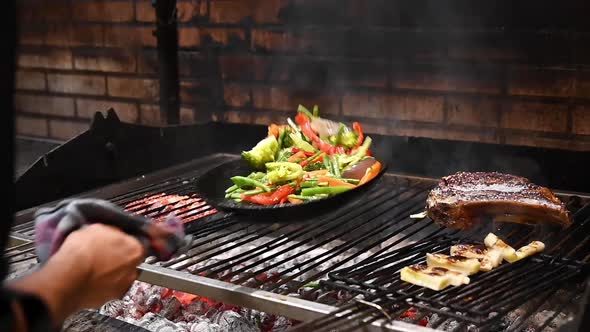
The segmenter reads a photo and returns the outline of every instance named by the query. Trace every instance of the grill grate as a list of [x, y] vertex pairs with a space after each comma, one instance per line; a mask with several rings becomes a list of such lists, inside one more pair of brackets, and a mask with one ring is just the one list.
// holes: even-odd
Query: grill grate
[[[518, 246], [533, 239], [539, 239], [554, 244], [546, 251], [554, 255], [539, 255], [511, 264], [505, 264], [490, 272], [473, 275], [470, 284], [457, 287], [451, 287], [438, 292], [406, 283], [399, 279], [399, 271], [402, 267], [424, 262], [426, 253], [448, 253], [451, 245], [465, 242], [471, 236], [466, 236], [460, 239], [453, 236], [436, 236], [393, 251], [373, 256], [358, 264], [329, 274], [331, 280], [321, 282], [328, 287], [361, 294], [372, 302], [363, 302], [365, 307], [357, 308], [358, 303], [345, 306], [330, 316], [299, 327], [296, 330], [332, 330], [348, 324], [350, 328], [366, 325], [378, 319], [398, 317], [412, 307], [424, 312], [411, 320], [416, 324], [430, 312], [446, 317], [429, 325], [435, 328], [449, 318], [458, 322], [452, 330], [461, 330], [470, 325], [480, 328], [487, 327], [501, 319], [508, 313], [540, 294], [541, 301], [514, 324], [508, 331], [518, 330], [535, 311], [549, 298], [554, 295], [568, 281], [588, 274], [587, 258], [590, 248], [584, 245], [585, 240], [578, 242], [574, 240], [578, 234], [588, 234], [590, 223], [590, 203], [574, 214], [574, 224], [561, 236], [555, 237], [557, 231], [547, 232], [541, 237], [535, 232], [509, 231], [508, 238], [517, 239]], [[559, 304], [559, 310], [538, 327], [538, 332], [548, 325], [571, 300]], [[355, 321], [347, 323], [343, 318]], [[471, 233], [482, 233], [478, 229]], [[574, 291], [570, 299], [576, 298]], [[576, 257], [584, 259], [576, 262]], [[371, 303], [379, 305], [371, 308]]]
[[[427, 219], [418, 220], [410, 219], [409, 215], [422, 211], [428, 191], [436, 183], [431, 180], [387, 174], [368, 192], [336, 210], [295, 222], [267, 221], [263, 222], [250, 218], [217, 211], [199, 198], [192, 184], [195, 178], [222, 159], [229, 160], [228, 156], [222, 155], [170, 173], [155, 181], [153, 176], [147, 176], [145, 183], [130, 190], [118, 185], [118, 194], [103, 194], [102, 198], [106, 198], [133, 213], [142, 214], [160, 221], [173, 211], [186, 221], [186, 230], [193, 235], [194, 240], [187, 254], [166, 262], [155, 263], [152, 257], [145, 262], [159, 269], [181, 271], [229, 282], [233, 284], [326, 304], [340, 306], [337, 316], [326, 317], [343, 326], [350, 323], [365, 325], [388, 316], [399, 319], [411, 306], [407, 301], [400, 302], [401, 295], [378, 297], [375, 289], [364, 289], [356, 285], [349, 285], [337, 280], [324, 280], [328, 275], [332, 276], [347, 271], [363, 262], [392, 258], [391, 253], [397, 251], [411, 243], [421, 248], [451, 239], [481, 239], [482, 229], [467, 233], [442, 228]], [[538, 239], [545, 233], [559, 250], [547, 253], [582, 260], [588, 260], [588, 222], [577, 223], [569, 234], [546, 233], [543, 229], [525, 229], [508, 225], [498, 234], [515, 246], [524, 244], [525, 235]], [[404, 320], [417, 324], [433, 312], [419, 307], [416, 317], [405, 317]], [[24, 222], [13, 230], [34, 237], [33, 222]], [[13, 247], [11, 262], [35, 258], [32, 254], [23, 259]], [[372, 299], [373, 304], [359, 303], [357, 294], [363, 294], [366, 300]], [[575, 216], [590, 217], [590, 208], [586, 207]], [[350, 315], [360, 318], [356, 320], [340, 319]], [[442, 325], [448, 319], [441, 316], [437, 324]], [[24, 245], [20, 249], [33, 250], [31, 245]], [[432, 302], [423, 302], [429, 309], [433, 309]], [[580, 204], [574, 199], [570, 199], [573, 205]]]

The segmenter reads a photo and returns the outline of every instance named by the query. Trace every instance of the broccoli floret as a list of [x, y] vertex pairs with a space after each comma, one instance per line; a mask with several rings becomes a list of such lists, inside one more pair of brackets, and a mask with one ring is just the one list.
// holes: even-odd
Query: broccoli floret
[[306, 165], [303, 169], [306, 171], [313, 171], [322, 169], [326, 169], [326, 168], [323, 162], [315, 162], [317, 163], [313, 163]]
[[279, 149], [278, 142], [274, 136], [268, 136], [257, 144], [256, 146], [249, 151], [244, 151], [241, 155], [244, 160], [252, 167], [256, 169], [263, 170], [265, 169], [265, 164], [269, 162], [273, 162], [277, 153]]

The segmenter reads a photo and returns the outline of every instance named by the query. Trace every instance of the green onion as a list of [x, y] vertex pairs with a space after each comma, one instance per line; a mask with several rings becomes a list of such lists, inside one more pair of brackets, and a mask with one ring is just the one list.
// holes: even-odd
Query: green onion
[[298, 107], [297, 111], [304, 114], [310, 118], [314, 117], [313, 116], [313, 114], [306, 108], [302, 105], [300, 104]]
[[358, 179], [353, 179], [345, 178], [340, 179], [348, 183], [353, 184], [355, 185], [359, 183], [361, 181]]
[[290, 127], [296, 132], [300, 132], [300, 131], [296, 124], [289, 118], [287, 118], [287, 121]]
[[319, 117], [319, 109], [318, 105], [314, 105], [313, 112], [313, 116], [315, 117]]

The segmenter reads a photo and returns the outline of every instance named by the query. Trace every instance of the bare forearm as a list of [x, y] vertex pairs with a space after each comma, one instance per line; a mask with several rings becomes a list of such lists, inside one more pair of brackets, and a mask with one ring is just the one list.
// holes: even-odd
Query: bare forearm
[[8, 287], [21, 292], [36, 295], [44, 301], [48, 308], [54, 324], [60, 324], [68, 316], [79, 309], [79, 294], [82, 290], [84, 277], [83, 272], [75, 265], [73, 259], [66, 260], [57, 255], [50, 260], [41, 270], [35, 272], [30, 275], [10, 283]]

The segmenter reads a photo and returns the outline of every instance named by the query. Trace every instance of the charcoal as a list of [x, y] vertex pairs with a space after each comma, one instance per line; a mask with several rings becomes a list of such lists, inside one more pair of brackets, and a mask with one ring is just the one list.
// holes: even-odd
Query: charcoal
[[189, 323], [181, 321], [175, 323], [177, 327], [181, 328], [184, 331], [189, 332], [191, 327], [190, 325], [189, 327]]
[[147, 311], [155, 313], [159, 313], [163, 307], [163, 302], [162, 304], [161, 296], [158, 294], [154, 294], [150, 296], [149, 296], [145, 304]]
[[131, 306], [130, 306], [128, 310], [125, 314], [125, 316], [131, 317], [135, 319], [139, 319], [143, 317], [146, 313], [147, 312], [144, 307], [133, 305]]
[[282, 332], [288, 330], [293, 325], [291, 320], [283, 316], [277, 316], [275, 320], [271, 330], [269, 331], [278, 332]]
[[229, 311], [224, 311], [217, 314], [212, 318], [212, 322], [219, 324], [221, 331], [236, 332], [259, 332], [260, 330], [244, 317], [234, 311], [228, 310]]
[[151, 331], [158, 332], [186, 332], [186, 330], [180, 327], [171, 321], [159, 315], [152, 313], [147, 313], [139, 322], [138, 326], [142, 327]]
[[127, 292], [123, 299], [123, 300], [128, 301], [132, 301], [137, 305], [144, 306], [147, 299], [146, 292], [150, 287], [150, 285], [146, 283], [135, 281]]
[[179, 313], [182, 305], [179, 300], [175, 297], [171, 297], [166, 299], [165, 299], [162, 304], [162, 308], [160, 312], [160, 315], [165, 318], [169, 320], [174, 320]]
[[184, 308], [185, 315], [197, 315], [201, 316], [206, 315], [206, 314], [210, 309], [211, 311], [211, 307], [208, 303], [200, 301], [194, 301]]
[[123, 316], [125, 312], [125, 302], [121, 300], [113, 300], [104, 304], [99, 310], [100, 314], [112, 317]]
[[211, 322], [207, 320], [200, 320], [200, 321], [193, 323], [191, 327], [190, 332], [222, 332], [220, 325]]

